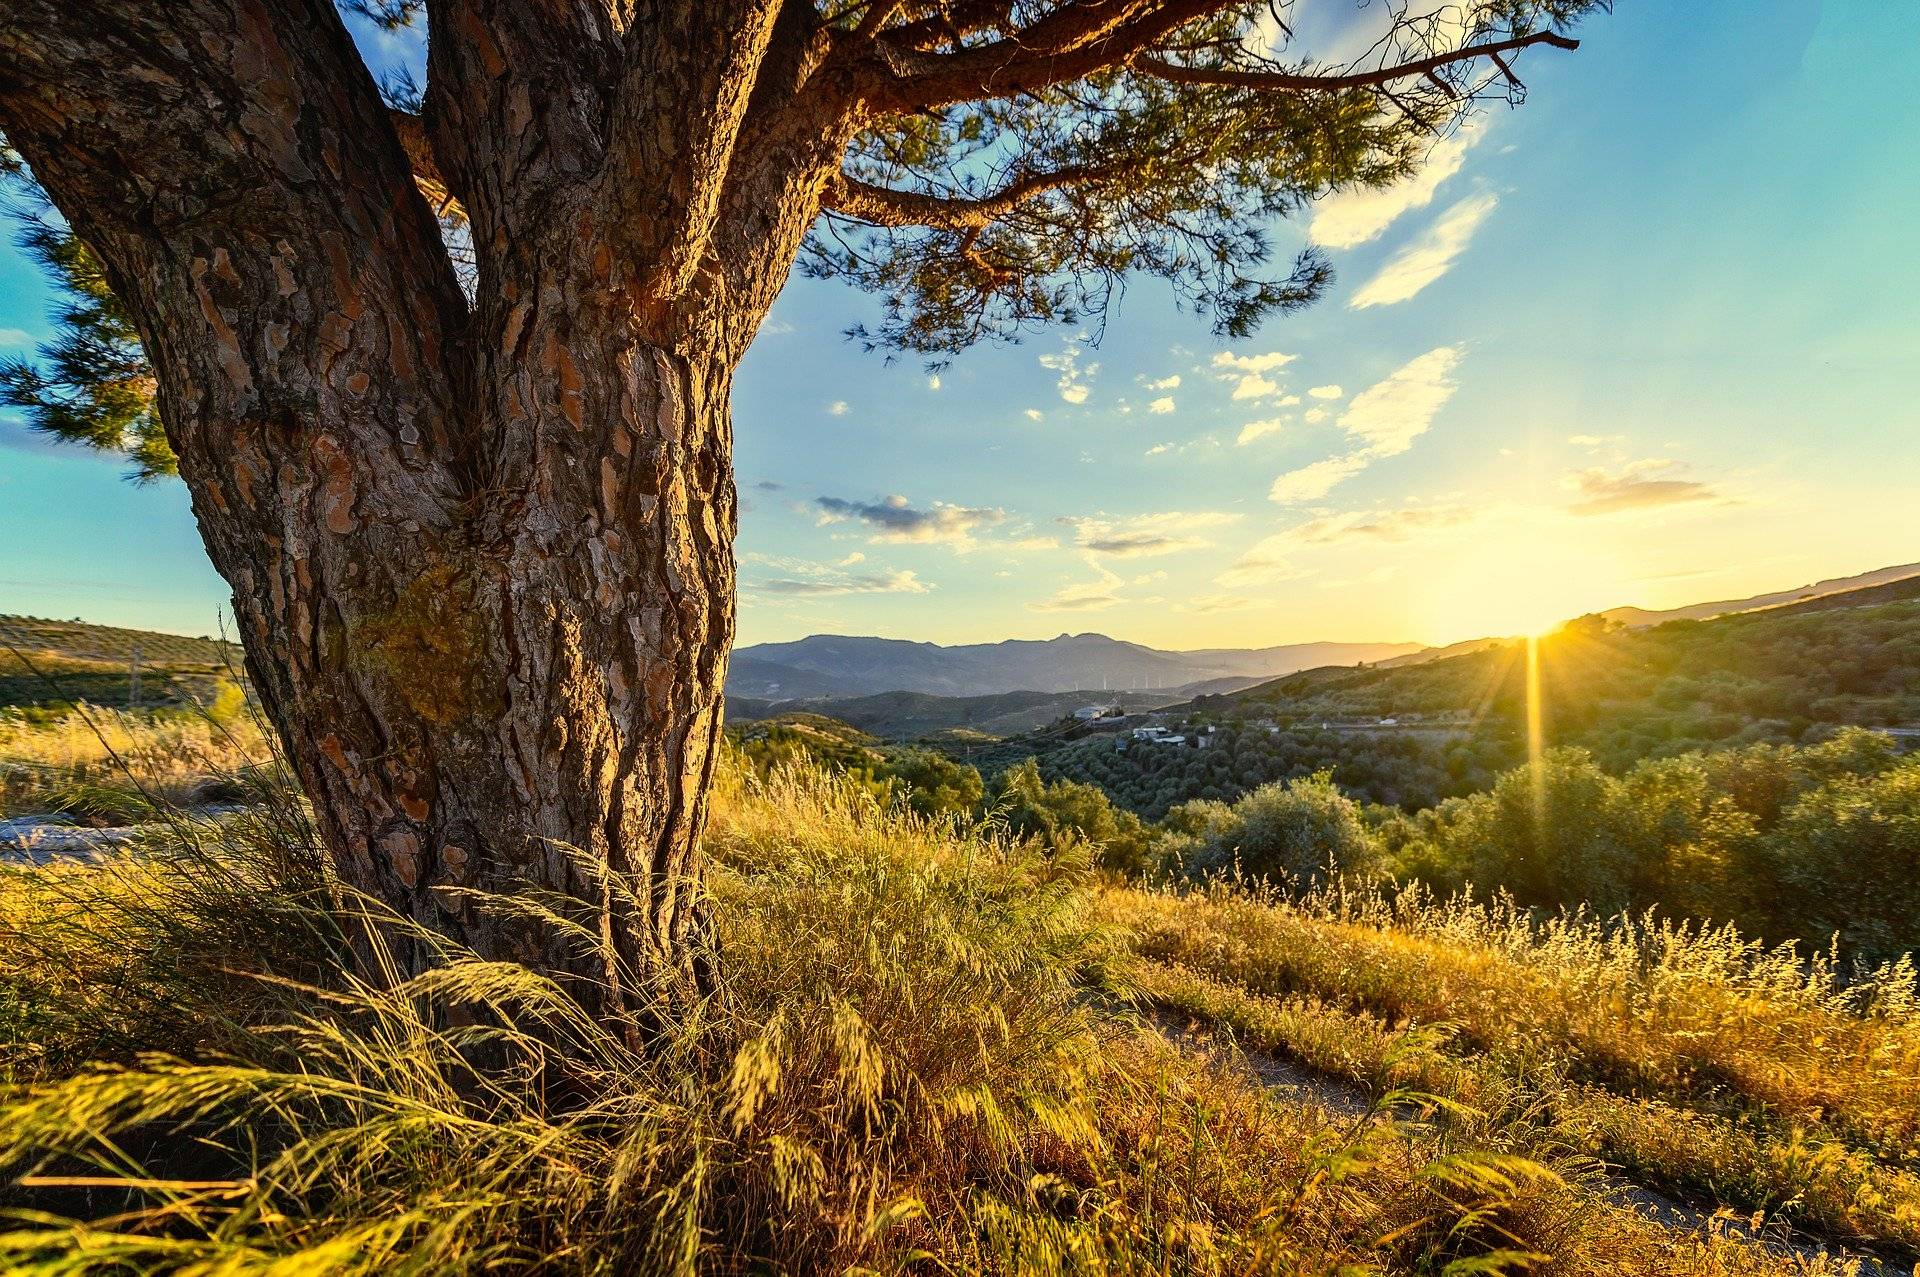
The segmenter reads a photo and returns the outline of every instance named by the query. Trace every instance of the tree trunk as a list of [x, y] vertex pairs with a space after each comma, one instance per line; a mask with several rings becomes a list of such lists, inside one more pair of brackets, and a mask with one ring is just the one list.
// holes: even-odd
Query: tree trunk
[[[343, 571], [327, 577], [297, 557], [257, 568], [226, 563], [254, 680], [302, 781], [341, 876], [350, 884], [483, 956], [515, 959], [574, 979], [576, 994], [593, 1009], [641, 1009], [657, 994], [678, 1005], [706, 986], [701, 947], [689, 942], [701, 911], [696, 847], [721, 724], [721, 692], [733, 628], [733, 495], [727, 377], [655, 347], [624, 341], [616, 351], [581, 330], [587, 306], [566, 307], [569, 338], [536, 338], [538, 355], [498, 370], [483, 428], [494, 437], [540, 440], [510, 486], [477, 491], [447, 521], [398, 554], [343, 555]], [[597, 947], [489, 908], [483, 896], [532, 889], [574, 903], [573, 915], [599, 937]], [[349, 483], [315, 504], [312, 536], [353, 540], [363, 516]], [[241, 537], [269, 544], [281, 530], [231, 501], [218, 515], [202, 512], [210, 545]], [[585, 430], [589, 413], [612, 428]]]
[[[15, 0], [0, 9], [0, 126], [95, 254], [138, 325], [157, 373], [159, 406], [213, 564], [231, 586], [249, 669], [345, 882], [484, 957], [522, 960], [567, 980], [591, 1010], [616, 1014], [683, 1002], [704, 986], [697, 842], [721, 723], [721, 691], [733, 629], [730, 374], [779, 288], [852, 126], [845, 114], [790, 109], [821, 49], [811, 20], [791, 19], [774, 42], [770, 0], [661, 10], [683, 26], [636, 41], [606, 7], [474, 3], [437, 8], [430, 55], [431, 152], [468, 214], [478, 279], [465, 296], [399, 135], [331, 0]], [[484, 897], [531, 889], [583, 923], [584, 934], [489, 908]], [[399, 955], [409, 969], [431, 960], [416, 944]], [[746, 74], [771, 40], [770, 72]]]

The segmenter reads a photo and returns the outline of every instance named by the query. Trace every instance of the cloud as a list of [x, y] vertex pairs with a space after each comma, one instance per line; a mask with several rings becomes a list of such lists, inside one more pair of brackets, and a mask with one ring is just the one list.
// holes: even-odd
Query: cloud
[[1148, 406], [1151, 413], [1158, 414], [1166, 414], [1175, 411], [1175, 400], [1170, 396], [1163, 396], [1152, 401]]
[[828, 597], [869, 594], [926, 594], [932, 587], [918, 579], [913, 570], [860, 573], [821, 572], [818, 576], [773, 578], [757, 582], [753, 588], [765, 593], [799, 597]]
[[1005, 511], [995, 508], [971, 508], [935, 501], [926, 509], [915, 508], [905, 496], [892, 495], [878, 502], [859, 502], [824, 496], [815, 498], [821, 524], [830, 524], [854, 519], [876, 530], [874, 542], [919, 543], [945, 542], [961, 546], [971, 545], [974, 533], [1005, 521]]
[[1286, 417], [1275, 417], [1248, 422], [1243, 426], [1236, 439], [1236, 446], [1243, 446], [1267, 435], [1276, 433], [1283, 429], [1287, 421]]
[[1206, 548], [1212, 544], [1200, 532], [1236, 522], [1241, 516], [1232, 512], [1211, 511], [1189, 512], [1171, 511], [1127, 518], [1091, 517], [1062, 517], [1059, 522], [1074, 529], [1078, 546], [1089, 553], [1118, 557], [1144, 557]]
[[826, 411], [832, 416], [845, 416], [851, 408], [846, 400], [837, 400], [828, 405]]
[[1150, 446], [1142, 455], [1146, 457], [1153, 457], [1171, 452], [1174, 448], [1174, 444], [1169, 441], [1163, 441]]
[[1478, 229], [1497, 206], [1497, 196], [1484, 192], [1467, 198], [1450, 207], [1421, 237], [1393, 256], [1372, 279], [1359, 289], [1348, 304], [1355, 310], [1407, 301], [1446, 273], [1468, 246]]
[[1339, 249], [1351, 248], [1375, 238], [1407, 211], [1428, 205], [1441, 185], [1461, 170], [1468, 152], [1484, 134], [1484, 127], [1472, 122], [1453, 135], [1434, 143], [1420, 169], [1411, 177], [1384, 189], [1352, 189], [1327, 195], [1316, 203], [1307, 233], [1315, 245]]
[[1474, 507], [1450, 504], [1371, 512], [1349, 512], [1319, 517], [1290, 529], [1284, 535], [1297, 545], [1324, 545], [1370, 540], [1393, 542], [1405, 541], [1419, 533], [1460, 526], [1474, 519], [1479, 512]]
[[1591, 449], [1597, 449], [1624, 441], [1624, 436], [1618, 435], [1573, 434], [1567, 437], [1566, 442], [1573, 446]]
[[1458, 387], [1452, 376], [1463, 352], [1457, 347], [1441, 346], [1414, 359], [1383, 380], [1355, 396], [1338, 424], [1352, 437], [1364, 444], [1369, 456], [1380, 457], [1396, 455], [1407, 450], [1415, 438], [1424, 433]]
[[771, 320], [762, 324], [758, 330], [759, 335], [782, 335], [794, 332], [796, 327], [791, 323], [783, 320]]
[[28, 345], [33, 342], [33, 336], [25, 330], [13, 327], [0, 328], [0, 345], [5, 347]]
[[1676, 463], [1670, 459], [1650, 458], [1630, 463], [1613, 473], [1598, 467], [1578, 471], [1567, 477], [1582, 498], [1569, 507], [1574, 515], [1592, 516], [1717, 500], [1721, 494], [1707, 483], [1682, 477], [1676, 473]]
[[1039, 612], [1083, 611], [1103, 610], [1126, 602], [1115, 590], [1126, 582], [1121, 575], [1104, 567], [1091, 555], [1086, 555], [1086, 563], [1097, 574], [1094, 580], [1068, 585], [1048, 598], [1028, 603], [1028, 609]]
[[1317, 424], [1325, 420], [1331, 415], [1329, 411], [1322, 407], [1314, 407], [1306, 411], [1303, 415], [1303, 419], [1310, 424]]
[[1025, 410], [1025, 415], [1029, 421], [1038, 422], [1043, 420], [1044, 414], [1039, 410], [1035, 408], [1029, 408]]
[[[1268, 497], [1278, 503], [1298, 503], [1319, 500], [1342, 482], [1365, 469], [1372, 461], [1406, 452], [1418, 436], [1428, 431], [1434, 418], [1458, 388], [1452, 376], [1462, 354], [1458, 347], [1442, 346], [1418, 356], [1381, 381], [1354, 396], [1338, 423], [1356, 445], [1351, 451], [1321, 460], [1278, 476], [1271, 487]], [[1304, 414], [1310, 422], [1325, 418], [1326, 410], [1315, 408]]]
[[1250, 399], [1261, 398], [1272, 394], [1279, 389], [1278, 383], [1260, 374], [1250, 374], [1239, 378], [1231, 397], [1236, 401]]
[[927, 378], [927, 385], [929, 390], [934, 391], [940, 390], [942, 386], [942, 378], [937, 374], [930, 374]]
[[1297, 503], [1317, 500], [1325, 496], [1339, 483], [1366, 468], [1370, 459], [1363, 453], [1357, 452], [1324, 459], [1282, 474], [1275, 479], [1269, 491], [1269, 500], [1281, 503]]
[[1246, 610], [1265, 605], [1268, 601], [1254, 599], [1244, 595], [1216, 593], [1196, 596], [1177, 607], [1179, 611], [1205, 614]]
[[1076, 341], [1067, 341], [1059, 353], [1038, 356], [1038, 361], [1042, 366], [1059, 373], [1056, 386], [1062, 400], [1071, 404], [1082, 404], [1089, 398], [1090, 388], [1088, 383], [1101, 366], [1096, 362], [1081, 368], [1078, 361], [1083, 349]]
[[862, 552], [854, 551], [845, 556], [836, 566], [845, 567], [860, 563], [864, 561], [866, 556]]
[[1155, 380], [1148, 380], [1142, 377], [1141, 384], [1150, 390], [1166, 390], [1177, 389], [1181, 384], [1182, 380], [1180, 374], [1172, 374], [1166, 377]]
[[1337, 383], [1309, 388], [1307, 394], [1315, 398], [1329, 400], [1342, 398], [1344, 394], [1343, 388]]
[[1230, 352], [1217, 353], [1212, 357], [1211, 366], [1217, 369], [1228, 370], [1226, 375], [1239, 374], [1252, 374], [1272, 371], [1294, 361], [1297, 355], [1275, 351], [1251, 356], [1236, 355]]
[[1234, 590], [1253, 585], [1297, 578], [1308, 575], [1293, 563], [1290, 556], [1295, 546], [1285, 533], [1265, 537], [1251, 547], [1215, 578], [1215, 583]]

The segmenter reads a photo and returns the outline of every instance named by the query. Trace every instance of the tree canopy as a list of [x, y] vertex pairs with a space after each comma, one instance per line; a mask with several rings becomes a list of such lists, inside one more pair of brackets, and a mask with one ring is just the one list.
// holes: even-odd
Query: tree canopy
[[[603, 166], [648, 109], [637, 84], [651, 67], [644, 40], [708, 40], [717, 59], [710, 73], [739, 81], [714, 161], [677, 176], [629, 164], [627, 174], [680, 188], [710, 184], [684, 201], [719, 219], [740, 152], [827, 136], [840, 161], [816, 163], [814, 214], [797, 259], [806, 275], [843, 280], [883, 298], [880, 319], [848, 329], [864, 345], [943, 362], [965, 346], [1050, 324], [1098, 323], [1130, 276], [1158, 277], [1223, 337], [1245, 336], [1264, 319], [1314, 302], [1334, 278], [1323, 253], [1278, 245], [1277, 223], [1328, 191], [1388, 185], [1415, 172], [1430, 147], [1481, 101], [1523, 99], [1518, 57], [1536, 45], [1571, 50], [1570, 25], [1610, 0], [1480, 0], [1434, 7], [1393, 0], [1366, 19], [1370, 38], [1358, 55], [1331, 61], [1296, 38], [1293, 0], [738, 0], [710, 6], [675, 32], [669, 6], [592, 5], [571, 55], [549, 31], [509, 49], [495, 32], [487, 56], [578, 59], [559, 79], [591, 114]], [[24, 410], [28, 423], [59, 438], [129, 454], [138, 479], [173, 473], [175, 462], [154, 402], [154, 379], [133, 323], [94, 256], [24, 178], [15, 200], [24, 251], [44, 266], [61, 293], [52, 342], [0, 368], [0, 400]], [[340, 0], [340, 9], [388, 29], [429, 23], [428, 84], [423, 91], [406, 68], [389, 68], [383, 88], [396, 138], [441, 224], [451, 263], [473, 291], [489, 250], [472, 242], [464, 203], [483, 181], [445, 142], [471, 31], [441, 39], [457, 10], [420, 0]], [[631, 61], [624, 78], [596, 62], [620, 55]]]

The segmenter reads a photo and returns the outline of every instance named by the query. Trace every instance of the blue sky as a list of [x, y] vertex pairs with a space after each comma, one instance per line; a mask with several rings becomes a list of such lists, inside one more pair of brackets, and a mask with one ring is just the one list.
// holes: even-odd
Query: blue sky
[[[1920, 471], [1920, 104], [1904, 91], [1920, 46], [1920, 6], [1888, 0], [1707, 0], [1681, 5], [1622, 0], [1618, 13], [1587, 23], [1580, 52], [1528, 56], [1529, 102], [1440, 147], [1421, 178], [1387, 195], [1332, 199], [1275, 235], [1283, 247], [1309, 238], [1327, 247], [1341, 275], [1325, 302], [1226, 346], [1152, 282], [1138, 282], [1108, 318], [1100, 342], [1068, 329], [962, 354], [934, 380], [912, 360], [886, 364], [840, 336], [875, 307], [843, 286], [795, 279], [783, 295], [735, 384], [743, 643], [837, 631], [956, 642], [1096, 630], [1169, 648], [1344, 639], [1448, 641], [1618, 604], [1662, 606], [1758, 591], [1920, 558], [1912, 490]], [[0, 421], [0, 609], [204, 633], [216, 624], [225, 590], [206, 564], [179, 484], [126, 484], [119, 463], [40, 443]], [[47, 292], [29, 265], [0, 251], [0, 341], [15, 355], [46, 334]]]

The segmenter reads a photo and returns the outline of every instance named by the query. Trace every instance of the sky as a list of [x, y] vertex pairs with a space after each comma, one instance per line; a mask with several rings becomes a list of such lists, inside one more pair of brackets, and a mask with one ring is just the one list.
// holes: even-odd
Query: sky
[[[1273, 232], [1279, 251], [1316, 243], [1339, 272], [1321, 303], [1226, 344], [1153, 281], [1136, 281], [1097, 332], [1061, 328], [962, 353], [941, 371], [864, 352], [842, 334], [877, 313], [874, 300], [834, 283], [792, 280], [735, 379], [741, 644], [844, 632], [954, 643], [1096, 631], [1169, 649], [1325, 640], [1441, 642], [1534, 629], [1589, 610], [1729, 598], [1920, 559], [1914, 492], [1920, 468], [1920, 99], [1902, 91], [1920, 47], [1920, 5], [1882, 0], [1621, 0], [1617, 13], [1584, 24], [1578, 53], [1532, 50], [1521, 62], [1529, 99], [1436, 144], [1421, 175], [1388, 192], [1332, 196]], [[226, 592], [202, 552], [180, 483], [129, 484], [121, 462], [46, 443], [0, 418], [0, 610], [206, 634], [219, 626]], [[0, 355], [20, 357], [49, 335], [47, 288], [17, 251], [0, 247]], [[1355, 33], [1345, 5], [1301, 3], [1303, 50], [1335, 50]], [[367, 38], [372, 58], [405, 58], [409, 50]]]

